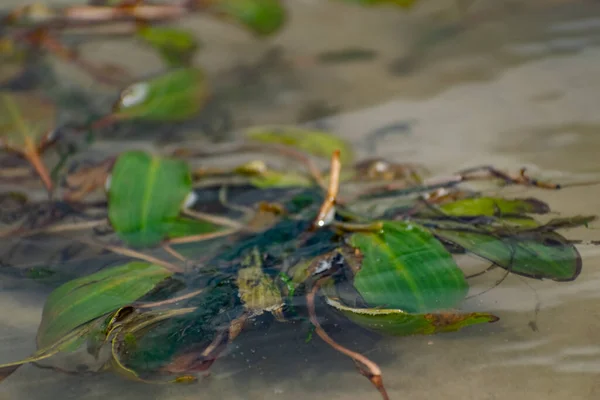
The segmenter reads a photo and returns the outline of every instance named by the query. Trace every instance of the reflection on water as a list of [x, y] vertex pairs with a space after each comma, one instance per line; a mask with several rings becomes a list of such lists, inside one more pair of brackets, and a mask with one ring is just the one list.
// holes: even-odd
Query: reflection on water
[[[338, 9], [331, 5], [319, 6], [308, 1], [297, 4], [297, 19], [277, 42], [296, 55], [343, 45], [360, 36], [359, 45], [378, 49], [379, 58], [362, 63], [337, 66], [289, 67], [271, 70], [272, 77], [259, 76], [271, 91], [239, 97], [229, 104], [239, 126], [255, 122], [293, 122], [309, 102], [345, 111], [394, 99], [382, 105], [328, 119], [322, 123], [354, 141], [361, 153], [424, 163], [440, 175], [467, 166], [490, 164], [513, 169], [526, 165], [553, 178], [599, 177], [597, 154], [600, 145], [598, 104], [600, 56], [600, 9], [591, 2], [558, 1], [519, 12], [494, 9], [487, 15], [483, 4], [476, 8], [478, 18], [453, 30], [423, 28], [426, 17], [393, 17], [389, 11], [372, 11], [362, 22], [356, 13], [349, 11], [348, 36], [340, 26], [316, 27], [317, 32], [331, 32], [322, 43], [301, 24], [327, 21]], [[342, 324], [330, 332], [336, 339], [365, 353], [380, 363], [392, 399], [594, 399], [600, 397], [600, 341], [597, 328], [600, 324], [600, 247], [580, 246], [585, 265], [581, 276], [571, 284], [526, 280], [511, 276], [495, 289], [467, 301], [465, 309], [491, 311], [502, 317], [498, 323], [434, 337], [382, 338]], [[345, 358], [316, 339], [306, 343], [306, 326], [295, 324], [272, 324], [255, 327], [243, 335], [200, 384], [188, 386], [152, 386], [124, 381], [110, 375], [75, 377], [26, 366], [0, 386], [0, 399], [175, 399], [378, 399], [378, 395]], [[30, 354], [47, 287], [7, 273], [1, 279], [0, 361], [9, 361]], [[553, 193], [534, 192], [564, 214], [598, 214], [600, 187], [575, 188]], [[51, 244], [37, 244], [27, 251], [23, 263], [40, 262], [35, 258]], [[582, 240], [599, 238], [594, 229], [576, 229], [567, 235]], [[392, 126], [376, 145], [364, 142], [367, 135], [379, 129]], [[223, 54], [213, 59], [209, 48], [206, 63], [214, 72], [224, 65]], [[478, 294], [498, 276], [491, 275], [471, 289]], [[77, 276], [79, 264], [64, 269], [65, 276]], [[521, 187], [511, 190], [511, 194], [528, 195]], [[307, 19], [314, 8], [317, 21]]]

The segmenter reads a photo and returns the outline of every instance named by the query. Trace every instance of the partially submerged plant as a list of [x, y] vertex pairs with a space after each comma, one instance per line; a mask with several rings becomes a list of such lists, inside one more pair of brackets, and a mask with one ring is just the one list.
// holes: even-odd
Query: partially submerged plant
[[[107, 369], [134, 380], [157, 383], [195, 381], [197, 372], [207, 370], [250, 321], [270, 315], [279, 321], [303, 319], [310, 321], [319, 337], [352, 360], [378, 390], [384, 400], [388, 398], [380, 367], [372, 360], [337, 343], [322, 327], [318, 312], [338, 313], [357, 325], [382, 334], [400, 336], [449, 332], [478, 324], [497, 322], [498, 316], [483, 312], [464, 312], [459, 309], [469, 290], [469, 277], [464, 274], [452, 253], [469, 252], [512, 274], [561, 282], [577, 279], [583, 264], [575, 245], [555, 231], [589, 224], [595, 217], [556, 218], [542, 223], [535, 216], [549, 213], [549, 206], [539, 199], [491, 197], [462, 188], [462, 182], [483, 178], [556, 190], [559, 186], [537, 181], [523, 174], [512, 176], [488, 167], [464, 172], [446, 180], [428, 180], [420, 176], [412, 166], [395, 166], [402, 174], [385, 174], [358, 179], [369, 163], [384, 163], [383, 159], [354, 163], [352, 155], [342, 157], [339, 148], [348, 146], [324, 133], [294, 130], [294, 137], [304, 141], [286, 140], [286, 128], [270, 134], [251, 135], [248, 143], [236, 146], [236, 151], [256, 150], [252, 141], [264, 141], [262, 150], [271, 151], [269, 142], [307, 160], [333, 147], [329, 172], [309, 168], [302, 181], [278, 181], [269, 185], [253, 179], [269, 170], [248, 174], [247, 169], [205, 171], [199, 179], [239, 175], [256, 188], [258, 195], [280, 190], [278, 203], [234, 204], [223, 191], [236, 187], [224, 181], [218, 189], [217, 204], [238, 214], [237, 218], [200, 211], [216, 202], [199, 200], [208, 187], [193, 188], [193, 174], [184, 160], [136, 151], [127, 152], [99, 166], [107, 196], [106, 219], [95, 221], [110, 226], [123, 246], [84, 237], [79, 233], [76, 240], [103, 248], [132, 260], [65, 283], [48, 296], [38, 334], [38, 350], [29, 358], [0, 366], [0, 374], [4, 379], [24, 363], [34, 363], [84, 346]], [[21, 228], [11, 234], [24, 235], [46, 233], [63, 235], [72, 230], [89, 231], [89, 221], [80, 224], [62, 225], [55, 222], [31, 232]], [[380, 183], [387, 179], [387, 189], [359, 190], [351, 197], [341, 199], [340, 186]], [[383, 211], [363, 212], [366, 204], [385, 197], [397, 200]], [[148, 254], [150, 248], [162, 248], [176, 263]], [[193, 150], [177, 152], [189, 157]], [[197, 247], [183, 246], [195, 242]]]

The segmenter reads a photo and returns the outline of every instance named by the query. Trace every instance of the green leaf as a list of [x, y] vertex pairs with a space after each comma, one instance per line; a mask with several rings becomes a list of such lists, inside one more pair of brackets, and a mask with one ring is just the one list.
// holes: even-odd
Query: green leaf
[[235, 22], [244, 26], [255, 34], [264, 36], [272, 34], [281, 28], [284, 24], [286, 20], [286, 13], [281, 0], [216, 0], [209, 3], [208, 10], [222, 18]]
[[319, 157], [329, 159], [335, 150], [341, 150], [340, 159], [343, 164], [350, 164], [354, 158], [354, 152], [351, 146], [343, 140], [327, 132], [299, 128], [286, 126], [264, 126], [253, 128], [247, 131], [247, 136], [250, 140], [264, 143], [277, 144], [292, 147]]
[[118, 158], [112, 171], [108, 196], [108, 209], [109, 219], [113, 227], [121, 239], [133, 246], [152, 246], [164, 239], [172, 229], [177, 230], [181, 228], [182, 220], [176, 220], [187, 196], [192, 190], [190, 172], [186, 163], [181, 160], [165, 158], [139, 151], [131, 151], [121, 154]]
[[468, 285], [461, 270], [456, 265], [451, 255], [437, 239], [427, 230], [418, 224], [402, 222], [384, 222], [382, 232], [356, 233], [351, 236], [350, 245], [360, 251], [362, 258], [362, 264], [354, 279], [354, 286], [370, 307], [381, 307], [399, 309], [413, 313], [424, 313], [436, 310], [454, 308], [464, 299], [468, 290]]
[[191, 32], [176, 28], [155, 26], [144, 26], [138, 29], [137, 34], [143, 41], [158, 51], [161, 56], [170, 67], [176, 67], [187, 66], [191, 64], [192, 58], [198, 47], [196, 40]]
[[549, 206], [545, 203], [533, 198], [519, 199], [509, 199], [485, 197], [472, 198], [459, 200], [439, 206], [444, 213], [454, 216], [487, 216], [510, 215], [518, 215], [531, 213], [538, 214], [544, 214], [550, 211]]
[[554, 232], [545, 232], [527, 231], [508, 236], [498, 236], [491, 234], [452, 230], [434, 229], [435, 236], [455, 244], [474, 254], [486, 259], [511, 272], [520, 275], [540, 279], [551, 279], [557, 281], [570, 281], [575, 279], [580, 273], [582, 266], [582, 260], [575, 246], [567, 241], [564, 237]]
[[339, 311], [354, 323], [371, 330], [384, 334], [399, 336], [418, 335], [429, 335], [444, 332], [453, 332], [468, 326], [483, 323], [494, 323], [500, 318], [488, 313], [457, 313], [453, 312], [418, 314], [407, 313], [399, 309], [355, 308], [349, 307], [332, 298], [326, 297], [326, 303]]
[[173, 274], [162, 266], [141, 262], [132, 262], [124, 265], [105, 269], [88, 276], [71, 281], [59, 287], [51, 293], [45, 304], [40, 325], [38, 329], [37, 342], [39, 348], [47, 347], [79, 326], [131, 303], [143, 296], [155, 287], [161, 281]]
[[120, 99], [114, 108], [113, 117], [121, 120], [136, 119], [152, 121], [180, 121], [189, 119], [198, 114], [203, 107], [208, 97], [208, 91], [203, 71], [198, 68], [179, 68], [150, 80], [133, 84], [125, 89], [121, 94]]

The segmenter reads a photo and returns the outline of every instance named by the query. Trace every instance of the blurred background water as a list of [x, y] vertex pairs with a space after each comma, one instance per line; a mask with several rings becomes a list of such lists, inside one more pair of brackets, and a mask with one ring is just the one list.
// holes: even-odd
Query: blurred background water
[[[596, 154], [600, 148], [600, 114], [597, 109], [600, 98], [600, 2], [589, 0], [478, 0], [463, 12], [450, 0], [423, 0], [410, 13], [387, 7], [367, 9], [326, 1], [296, 0], [287, 2], [291, 18], [283, 32], [261, 42], [242, 32], [209, 19], [193, 17], [182, 24], [197, 33], [204, 44], [197, 61], [207, 70], [218, 104], [216, 115], [205, 114], [214, 140], [251, 125], [270, 123], [301, 123], [314, 121], [351, 141], [361, 155], [422, 163], [440, 175], [473, 165], [490, 164], [515, 170], [524, 165], [552, 179], [598, 176], [600, 169]], [[331, 335], [367, 354], [381, 365], [391, 399], [531, 400], [596, 399], [600, 397], [600, 247], [580, 246], [584, 268], [577, 281], [561, 284], [510, 277], [500, 286], [467, 302], [466, 309], [491, 311], [502, 318], [498, 323], [433, 337], [380, 338], [356, 328], [341, 329]], [[294, 325], [275, 324], [243, 334], [225, 358], [214, 364], [211, 376], [192, 386], [153, 386], [125, 381], [110, 375], [76, 377], [26, 366], [0, 385], [0, 399], [125, 399], [175, 400], [194, 399], [377, 399], [379, 395], [355, 370], [348, 360], [316, 339], [305, 344], [305, 331]], [[0, 363], [25, 357], [31, 352], [46, 292], [41, 287], [4, 277], [0, 283]], [[160, 71], [159, 59], [126, 40], [86, 44], [83, 53], [96, 61], [116, 59], [127, 67], [148, 75]], [[552, 192], [510, 189], [508, 193], [539, 196], [563, 214], [598, 214], [600, 189], [595, 186]], [[101, 97], [110, 91], [67, 65], [59, 65], [60, 75]], [[100, 149], [114, 149], [114, 140], [129, 147], [156, 146], [155, 138], [132, 133], [135, 142], [123, 144], [123, 135], [98, 144]], [[359, 48], [363, 59], [344, 63], [324, 63], [325, 54]], [[568, 232], [569, 238], [598, 239], [597, 229], [579, 229]], [[181, 137], [202, 140], [198, 126], [189, 125]], [[490, 279], [471, 289], [475, 294], [490, 285]], [[372, 134], [383, 127], [387, 133], [374, 142]], [[15, 0], [3, 0], [2, 9], [22, 3]]]

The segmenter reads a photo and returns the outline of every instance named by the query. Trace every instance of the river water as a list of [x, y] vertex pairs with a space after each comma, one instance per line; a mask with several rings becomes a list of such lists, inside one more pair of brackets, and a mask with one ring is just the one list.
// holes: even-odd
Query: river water
[[[363, 157], [377, 155], [396, 160], [422, 163], [439, 175], [483, 163], [517, 171], [522, 165], [547, 178], [557, 180], [594, 179], [600, 176], [597, 152], [600, 148], [600, 78], [600, 3], [593, 1], [476, 1], [465, 15], [458, 13], [452, 1], [425, 1], [410, 13], [389, 9], [362, 10], [333, 3], [297, 0], [291, 5], [292, 23], [279, 37], [260, 43], [239, 32], [205, 20], [187, 20], [186, 25], [197, 30], [207, 45], [198, 57], [210, 73], [217, 92], [226, 93], [256, 65], [261, 65], [249, 90], [225, 98], [236, 128], [262, 123], [297, 123], [329, 115], [318, 123], [351, 141]], [[448, 334], [426, 337], [380, 338], [355, 328], [332, 333], [341, 341], [362, 351], [381, 365], [391, 399], [555, 400], [600, 398], [600, 247], [582, 245], [583, 271], [577, 280], [568, 283], [528, 280], [511, 276], [495, 289], [467, 301], [465, 309], [489, 311], [501, 317], [497, 323]], [[378, 399], [378, 393], [356, 372], [351, 362], [316, 339], [305, 344], [305, 331], [293, 325], [277, 324], [242, 336], [227, 356], [215, 364], [210, 377], [190, 386], [153, 386], [125, 381], [111, 375], [76, 377], [25, 366], [0, 385], [0, 400], [93, 399], [154, 400], [224, 399]], [[25, 357], [32, 351], [46, 291], [4, 277], [0, 299], [0, 363]], [[594, 214], [600, 210], [600, 185], [553, 191], [507, 188], [507, 193], [540, 197], [563, 215]], [[121, 57], [124, 63], [149, 73], [157, 68], [156, 61], [123, 43], [87, 48], [94, 58], [131, 51], [131, 57]], [[351, 47], [369, 48], [377, 53], [372, 60], [336, 65], [314, 64], [314, 54]], [[598, 239], [597, 225], [567, 232], [568, 238], [588, 240]], [[283, 60], [260, 64], [261, 59], [275, 45], [285, 49]], [[488, 287], [493, 277], [471, 288], [474, 294]], [[384, 126], [387, 132], [374, 143], [371, 134]], [[104, 142], [104, 149], [115, 145]]]

